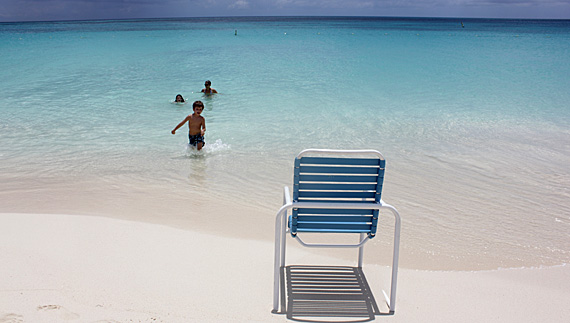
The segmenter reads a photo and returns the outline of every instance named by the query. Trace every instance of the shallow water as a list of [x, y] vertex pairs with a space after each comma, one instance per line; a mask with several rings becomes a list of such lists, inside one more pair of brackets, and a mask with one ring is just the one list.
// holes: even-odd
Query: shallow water
[[[384, 199], [397, 207], [402, 215], [402, 264], [412, 268], [469, 269], [567, 264], [570, 257], [570, 177], [567, 167], [570, 163], [569, 21], [501, 20], [464, 20], [465, 29], [454, 19], [307, 18], [204, 18], [192, 19], [108, 21], [0, 24], [0, 63], [2, 87], [0, 133], [0, 212], [84, 212], [136, 218], [139, 211], [160, 222], [177, 206], [188, 204], [189, 214], [177, 213], [173, 218], [206, 228], [210, 207], [221, 200], [238, 203], [236, 210], [220, 216], [229, 217], [251, 204], [266, 215], [255, 214], [263, 238], [271, 239], [274, 212], [280, 206], [282, 185], [291, 185], [293, 157], [305, 148], [378, 149], [388, 158]], [[174, 136], [169, 132], [190, 112], [193, 100], [203, 100], [207, 126], [205, 150], [199, 154], [188, 149], [184, 128]], [[208, 97], [198, 92], [207, 78], [221, 94]], [[178, 92], [188, 100], [184, 105], [171, 104]], [[378, 247], [389, 243], [386, 237], [373, 240]], [[108, 201], [118, 204], [115, 210]]]

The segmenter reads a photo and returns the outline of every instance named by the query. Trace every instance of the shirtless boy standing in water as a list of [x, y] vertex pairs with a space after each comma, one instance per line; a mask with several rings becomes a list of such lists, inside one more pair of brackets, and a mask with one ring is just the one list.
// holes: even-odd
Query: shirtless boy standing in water
[[201, 101], [195, 101], [193, 104], [193, 109], [194, 113], [188, 116], [174, 128], [171, 132], [173, 134], [181, 127], [187, 122], [189, 127], [189, 144], [195, 147], [200, 151], [205, 144], [204, 135], [206, 130], [205, 121], [204, 117], [201, 116], [204, 106]]

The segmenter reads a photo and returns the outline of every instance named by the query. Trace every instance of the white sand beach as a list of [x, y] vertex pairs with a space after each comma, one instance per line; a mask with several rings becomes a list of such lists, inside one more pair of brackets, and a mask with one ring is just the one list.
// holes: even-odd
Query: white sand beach
[[[174, 228], [163, 225], [92, 216], [73, 215], [2, 213], [0, 217], [0, 256], [0, 322], [286, 322], [286, 314], [271, 314], [272, 292], [273, 243], [269, 241], [227, 237]], [[376, 315], [374, 320], [392, 322], [566, 322], [570, 319], [570, 266], [559, 266], [546, 268], [508, 269], [488, 271], [427, 271], [400, 269], [397, 294], [397, 307], [395, 315]], [[300, 248], [289, 243], [288, 264], [356, 265], [349, 262]], [[380, 310], [385, 312], [381, 290], [389, 285], [388, 267], [372, 265], [365, 262], [364, 271]], [[335, 321], [339, 318], [316, 317], [316, 321]]]

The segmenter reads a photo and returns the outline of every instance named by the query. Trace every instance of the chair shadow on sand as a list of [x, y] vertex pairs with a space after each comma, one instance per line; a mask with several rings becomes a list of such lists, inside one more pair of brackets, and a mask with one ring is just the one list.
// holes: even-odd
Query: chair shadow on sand
[[290, 265], [281, 270], [281, 275], [286, 275], [281, 280], [282, 284], [287, 284], [282, 288], [281, 307], [286, 309], [285, 313], [288, 319], [296, 321], [309, 322], [366, 322], [374, 320], [376, 315], [391, 315], [387, 312], [383, 313], [380, 312], [362, 269], [358, 267], [338, 266], [310, 266]]

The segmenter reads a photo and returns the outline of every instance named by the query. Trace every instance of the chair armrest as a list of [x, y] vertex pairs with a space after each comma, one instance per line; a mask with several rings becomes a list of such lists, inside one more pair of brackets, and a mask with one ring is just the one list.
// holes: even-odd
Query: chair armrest
[[[393, 210], [394, 213], [394, 210], [397, 214], [398, 212], [395, 207], [390, 204], [387, 203], [381, 199], [380, 201], [380, 205], [385, 208], [387, 208]], [[399, 218], [399, 213], [398, 216]]]

